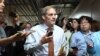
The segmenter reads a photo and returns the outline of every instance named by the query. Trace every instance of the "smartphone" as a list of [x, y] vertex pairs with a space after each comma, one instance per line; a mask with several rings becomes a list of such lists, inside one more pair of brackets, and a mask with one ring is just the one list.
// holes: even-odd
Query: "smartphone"
[[78, 50], [78, 48], [76, 47], [70, 47], [73, 49]]
[[48, 32], [47, 36], [49, 36], [53, 35], [53, 32], [51, 31], [49, 32]]

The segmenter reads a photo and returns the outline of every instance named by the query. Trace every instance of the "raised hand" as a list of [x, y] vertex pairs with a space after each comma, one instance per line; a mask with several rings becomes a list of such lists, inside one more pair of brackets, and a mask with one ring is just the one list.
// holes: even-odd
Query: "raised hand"
[[47, 34], [43, 36], [41, 40], [40, 39], [41, 44], [44, 44], [49, 42], [52, 41], [53, 37], [54, 36], [46, 36], [49, 34]]

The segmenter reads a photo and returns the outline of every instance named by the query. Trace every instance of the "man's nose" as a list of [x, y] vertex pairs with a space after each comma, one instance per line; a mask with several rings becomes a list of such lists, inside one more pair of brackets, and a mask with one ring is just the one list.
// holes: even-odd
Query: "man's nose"
[[3, 9], [5, 6], [5, 4], [3, 2], [2, 5]]

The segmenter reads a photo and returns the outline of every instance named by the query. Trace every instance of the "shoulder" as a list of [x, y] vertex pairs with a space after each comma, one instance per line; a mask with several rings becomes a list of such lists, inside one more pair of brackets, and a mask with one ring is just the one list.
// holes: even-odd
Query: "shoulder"
[[92, 35], [92, 37], [100, 37], [100, 31], [96, 32], [95, 31]]
[[79, 31], [74, 33], [73, 33], [72, 37], [74, 38], [78, 38], [83, 37], [82, 33]]
[[54, 25], [54, 29], [57, 31], [63, 32], [64, 34], [64, 30], [60, 27], [56, 25]]
[[56, 25], [54, 25], [55, 28], [60, 30], [62, 31], [64, 30], [60, 27]]
[[74, 35], [78, 35], [83, 34], [79, 31], [74, 33], [72, 34]]
[[97, 39], [99, 42], [100, 36], [100, 31], [96, 32], [93, 32], [93, 33], [91, 37], [91, 39], [94, 41], [92, 42], [97, 42]]
[[71, 34], [73, 33], [69, 30], [68, 30], [64, 33], [67, 34]]
[[30, 29], [32, 30], [33, 28], [35, 30], [41, 28], [41, 27], [40, 23], [39, 25], [34, 26]]
[[92, 34], [99, 35], [100, 35], [100, 31], [96, 32], [95, 32]]

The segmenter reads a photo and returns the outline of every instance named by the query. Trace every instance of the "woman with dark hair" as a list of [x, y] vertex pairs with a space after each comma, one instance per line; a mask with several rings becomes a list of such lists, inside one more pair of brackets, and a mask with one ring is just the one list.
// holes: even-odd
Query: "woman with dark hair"
[[71, 21], [72, 25], [70, 26], [72, 27], [71, 31], [74, 32], [80, 31], [79, 30], [79, 19], [75, 18], [74, 17]]
[[79, 20], [80, 26], [80, 31], [76, 32], [72, 35], [71, 42], [71, 48], [73, 49], [72, 53], [77, 56], [86, 56], [87, 54], [87, 48], [91, 48], [93, 46], [93, 42], [91, 40], [91, 33], [92, 35], [91, 28], [92, 18], [87, 16], [82, 16], [79, 18], [80, 22]]
[[68, 30], [70, 30], [71, 25], [69, 25], [69, 22], [67, 18], [65, 17], [64, 16], [61, 20], [60, 25], [61, 29], [62, 27], [65, 32]]
[[91, 31], [96, 32], [100, 30], [99, 27], [99, 22], [97, 20], [93, 20], [91, 26]]

